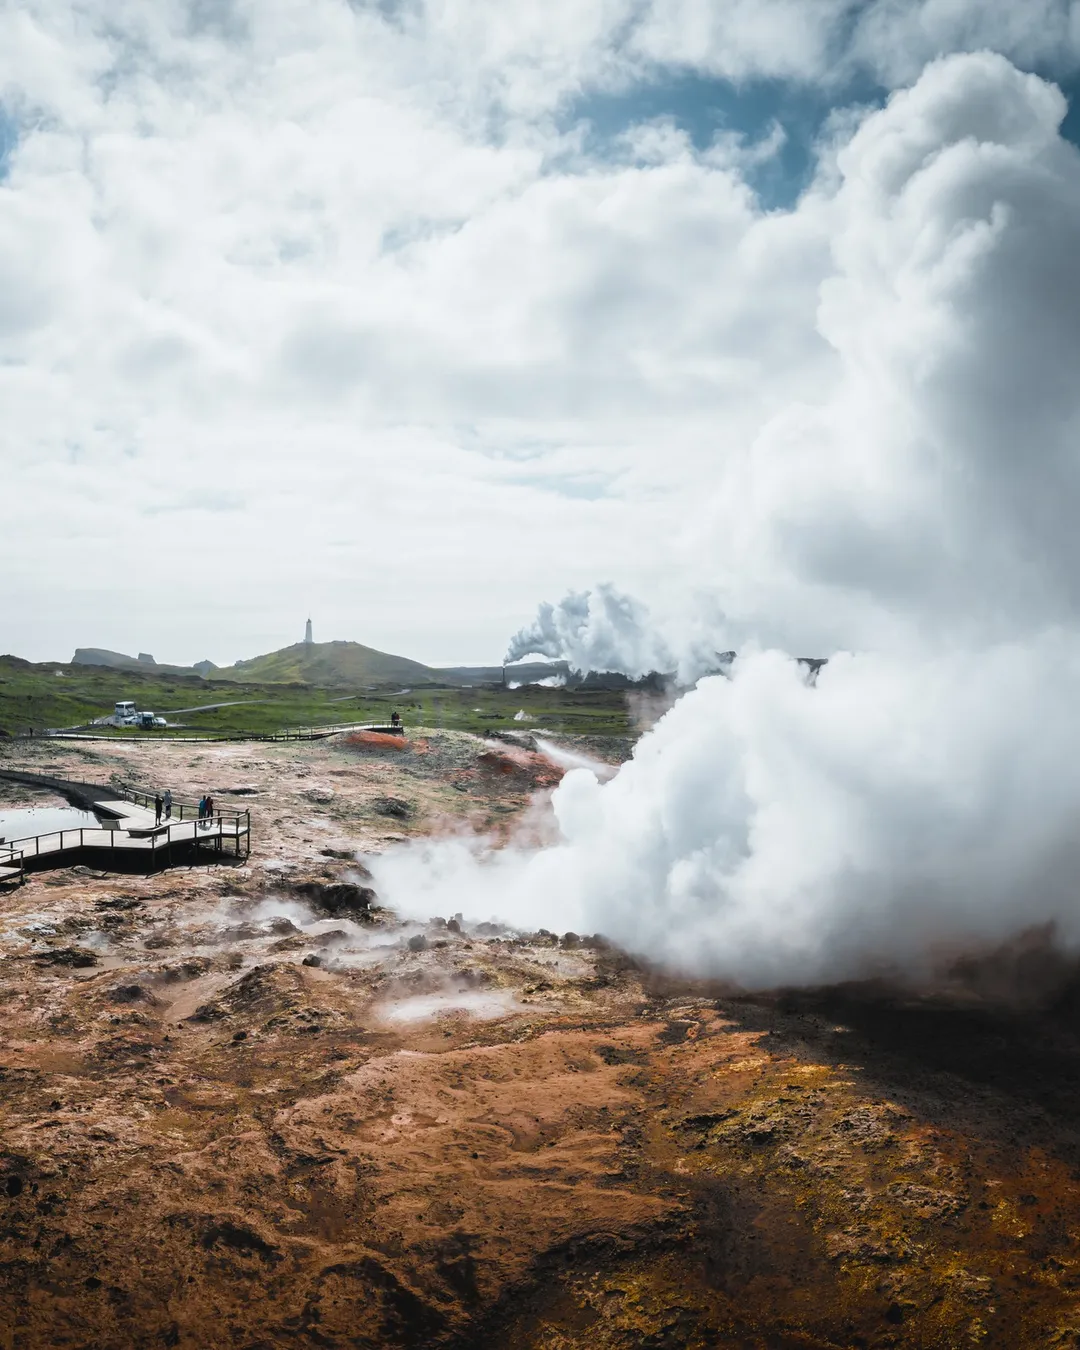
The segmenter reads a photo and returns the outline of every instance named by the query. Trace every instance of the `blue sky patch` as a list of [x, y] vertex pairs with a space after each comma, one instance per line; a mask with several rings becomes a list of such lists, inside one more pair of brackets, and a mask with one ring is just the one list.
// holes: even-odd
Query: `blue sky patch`
[[[781, 80], [759, 79], [737, 85], [727, 80], [684, 72], [615, 93], [590, 93], [568, 104], [559, 121], [564, 130], [584, 122], [589, 127], [585, 147], [594, 155], [616, 154], [616, 142], [631, 126], [662, 118], [669, 119], [687, 134], [696, 148], [704, 151], [720, 133], [740, 133], [750, 144], [766, 139], [775, 123], [783, 128], [786, 140], [777, 154], [746, 174], [765, 209], [790, 209], [811, 180], [814, 168], [814, 147], [831, 112], [850, 106], [883, 107], [890, 90], [868, 78], [851, 81], [839, 93]], [[1080, 77], [1057, 80], [1071, 105], [1062, 132], [1073, 144], [1080, 145]]]

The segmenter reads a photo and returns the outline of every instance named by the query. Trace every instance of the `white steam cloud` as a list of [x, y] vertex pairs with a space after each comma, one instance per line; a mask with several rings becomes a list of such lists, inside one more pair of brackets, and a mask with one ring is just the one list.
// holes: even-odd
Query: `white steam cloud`
[[[695, 586], [706, 576], [726, 617], [713, 645], [739, 647], [731, 678], [704, 678], [640, 741], [633, 760], [605, 785], [583, 770], [569, 773], [553, 797], [560, 839], [545, 849], [490, 852], [466, 840], [389, 854], [377, 864], [377, 884], [391, 903], [422, 913], [455, 910], [537, 926], [602, 932], [634, 951], [752, 985], [856, 976], [895, 965], [913, 970], [946, 950], [1003, 939], [1029, 923], [1054, 922], [1066, 942], [1080, 942], [1080, 626], [1080, 533], [1073, 522], [1080, 487], [1080, 156], [1058, 134], [1066, 103], [1056, 88], [992, 55], [944, 59], [861, 123], [823, 164], [818, 181], [796, 209], [827, 220], [834, 270], [820, 288], [817, 328], [836, 354], [835, 378], [817, 405], [788, 407], [736, 458], [717, 467], [714, 500], [697, 532]], [[541, 610], [537, 623], [515, 636], [510, 653], [564, 657], [579, 668], [672, 669], [702, 647], [701, 634], [656, 637], [642, 606], [603, 587]], [[813, 688], [790, 655], [832, 656]]]
[[671, 651], [652, 626], [646, 607], [635, 599], [619, 592], [611, 584], [601, 584], [592, 591], [568, 594], [558, 605], [542, 602], [534, 622], [521, 629], [511, 640], [505, 660], [509, 663], [534, 655], [565, 659], [575, 671], [618, 671], [634, 676], [669, 669], [673, 663]]
[[620, 672], [636, 679], [652, 673], [675, 675], [682, 684], [689, 685], [705, 674], [717, 672], [727, 666], [730, 653], [718, 650], [724, 631], [723, 616], [707, 603], [691, 616], [683, 614], [668, 616], [662, 630], [646, 604], [617, 590], [611, 583], [603, 583], [590, 590], [566, 595], [558, 604], [542, 603], [533, 622], [523, 628], [512, 638], [505, 661], [509, 663], [536, 655], [565, 660], [575, 672]]

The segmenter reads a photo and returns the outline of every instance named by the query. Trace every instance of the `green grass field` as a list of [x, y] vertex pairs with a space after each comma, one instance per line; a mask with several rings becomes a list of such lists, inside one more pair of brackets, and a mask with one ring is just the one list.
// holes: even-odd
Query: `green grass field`
[[[103, 667], [32, 664], [13, 657], [0, 657], [0, 728], [10, 735], [85, 724], [111, 712], [116, 701], [126, 699], [184, 725], [171, 734], [267, 734], [291, 727], [353, 721], [387, 722], [393, 709], [400, 712], [406, 725], [474, 731], [522, 728], [594, 735], [625, 735], [631, 733], [626, 698], [620, 691], [566, 690], [527, 686], [514, 691], [491, 685], [468, 688], [421, 687], [405, 694], [394, 689], [353, 691], [302, 685], [260, 684], [119, 671]], [[237, 704], [207, 711], [171, 714], [176, 710], [221, 702]], [[149, 733], [100, 729], [103, 734], [141, 738]], [[532, 721], [515, 722], [518, 711], [524, 711]]]

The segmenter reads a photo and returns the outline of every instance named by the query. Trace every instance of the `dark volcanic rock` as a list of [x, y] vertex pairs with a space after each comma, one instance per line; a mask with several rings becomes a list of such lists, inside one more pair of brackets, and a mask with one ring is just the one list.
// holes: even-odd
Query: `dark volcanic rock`
[[387, 796], [374, 798], [371, 802], [372, 810], [381, 815], [401, 819], [408, 819], [413, 813], [413, 808], [410, 803], [400, 798]]
[[114, 986], [110, 991], [110, 996], [113, 1002], [128, 1004], [140, 1002], [153, 1004], [157, 1001], [149, 990], [137, 983]]
[[316, 882], [304, 882], [293, 886], [293, 894], [308, 903], [315, 911], [328, 917], [350, 917], [363, 922], [369, 921], [371, 908], [378, 898], [373, 888], [358, 886], [348, 882], [327, 884]]
[[40, 963], [78, 968], [92, 967], [98, 965], [98, 958], [92, 951], [75, 947], [50, 949], [36, 954], [34, 959]]

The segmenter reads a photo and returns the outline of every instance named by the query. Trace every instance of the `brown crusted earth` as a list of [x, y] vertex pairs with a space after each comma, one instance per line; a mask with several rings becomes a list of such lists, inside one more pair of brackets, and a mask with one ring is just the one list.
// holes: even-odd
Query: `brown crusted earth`
[[[599, 943], [432, 925], [403, 925], [371, 905], [354, 855], [461, 820], [496, 829], [520, 811], [547, 770], [518, 759], [509, 770], [471, 737], [432, 734], [416, 749], [372, 755], [343, 745], [18, 747], [19, 765], [101, 781], [113, 774], [253, 808], [255, 847], [249, 866], [174, 871], [150, 878], [43, 872], [2, 902], [0, 1242], [0, 1347], [488, 1347], [501, 1350], [637, 1347], [1080, 1346], [1080, 1173], [1077, 1017], [1069, 970], [1034, 951], [966, 971], [966, 988], [919, 998], [865, 988], [747, 999], [655, 977]], [[1032, 984], [1058, 990], [1056, 1006], [1004, 1010], [1000, 995], [1026, 961]], [[0, 803], [28, 799], [25, 790], [3, 787]]]

